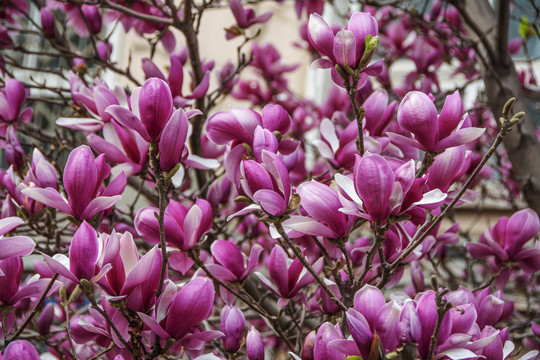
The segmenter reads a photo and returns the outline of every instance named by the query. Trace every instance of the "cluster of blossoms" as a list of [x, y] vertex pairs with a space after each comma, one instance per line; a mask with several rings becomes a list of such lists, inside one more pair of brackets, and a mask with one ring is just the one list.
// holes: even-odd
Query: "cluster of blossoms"
[[[479, 107], [467, 114], [459, 91], [442, 93], [437, 71], [447, 55], [458, 59], [458, 71], [471, 80], [480, 77], [471, 48], [456, 46], [466, 31], [456, 8], [436, 0], [421, 20], [385, 7], [352, 13], [345, 27], [330, 26], [322, 16], [323, 1], [296, 0], [297, 17], [309, 20], [301, 27], [302, 47], [314, 54], [313, 66], [328, 71], [334, 83], [324, 104], [300, 98], [289, 87], [286, 75], [298, 67], [284, 63], [276, 47], [254, 43], [247, 58], [244, 46], [258, 36], [257, 28], [271, 19], [273, 13], [259, 13], [236, 0], [229, 3], [234, 24], [226, 29], [225, 39], [243, 38], [236, 63], [229, 61], [221, 67], [199, 56], [197, 37], [203, 9], [187, 0], [177, 9], [174, 2], [112, 1], [93, 3], [48, 1], [34, 26], [53, 49], [65, 51], [68, 71], [59, 73], [70, 87], [55, 89], [65, 107], [51, 131], [35, 126], [36, 117], [28, 103], [31, 84], [12, 77], [10, 56], [0, 58], [3, 79], [0, 91], [0, 141], [9, 169], [0, 171], [0, 329], [0, 359], [39, 359], [41, 355], [59, 359], [150, 359], [165, 358], [262, 360], [286, 355], [303, 360], [408, 359], [511, 359], [537, 359], [540, 351], [540, 310], [535, 307], [540, 279], [539, 216], [529, 208], [499, 219], [475, 240], [458, 222], [443, 222], [458, 206], [475, 202], [488, 179], [510, 177], [508, 166], [485, 163], [524, 114], [510, 115], [511, 102], [506, 105], [498, 128], [491, 114]], [[126, 32], [133, 30], [152, 44], [151, 56], [142, 60], [143, 83], [110, 59], [113, 51], [106, 28], [120, 24]], [[18, 21], [29, 16], [29, 5], [19, 0], [0, 6], [0, 47], [20, 51], [14, 33], [25, 33]], [[90, 39], [94, 54], [71, 53], [60, 18], [81, 37]], [[390, 82], [389, 69], [400, 58], [411, 58], [416, 66], [401, 85]], [[134, 82], [137, 86], [112, 86], [99, 78], [97, 68], [107, 68]], [[216, 112], [216, 105], [228, 95], [244, 103]], [[158, 44], [168, 53], [166, 72], [153, 53]], [[239, 76], [246, 67], [257, 75], [254, 81]], [[177, 30], [185, 35], [188, 47], [176, 43]], [[449, 20], [429, 28], [426, 21]], [[524, 88], [535, 82], [523, 75]]]

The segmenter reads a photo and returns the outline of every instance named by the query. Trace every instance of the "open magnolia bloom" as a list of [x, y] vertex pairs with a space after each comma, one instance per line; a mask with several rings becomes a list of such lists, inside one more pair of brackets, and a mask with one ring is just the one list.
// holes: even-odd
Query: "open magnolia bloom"
[[397, 144], [409, 145], [424, 151], [428, 151], [436, 153], [446, 149], [468, 143], [478, 138], [484, 133], [485, 129], [471, 127], [470, 121], [467, 116], [463, 117], [463, 106], [460, 95], [458, 91], [447, 97], [441, 113], [438, 115], [435, 105], [429, 96], [419, 91], [411, 91], [404, 97], [399, 106], [397, 112], [397, 116], [398, 122], [401, 128], [411, 133], [415, 139], [408, 138], [404, 136], [388, 132], [387, 135], [391, 140]]
[[120, 200], [127, 183], [126, 175], [122, 172], [117, 176], [104, 188], [103, 181], [109, 176], [111, 168], [105, 161], [104, 154], [95, 158], [90, 148], [86, 145], [82, 145], [72, 151], [69, 156], [64, 171], [63, 183], [67, 196], [67, 200], [55, 189], [50, 187], [44, 188], [29, 188], [22, 190], [23, 194], [43, 204], [57, 209], [80, 220], [87, 220], [91, 219], [100, 212], [109, 209]]
[[416, 207], [435, 208], [444, 201], [447, 196], [438, 189], [423, 193], [423, 187], [428, 178], [415, 178], [416, 169], [413, 161], [406, 162], [394, 170], [383, 156], [366, 153], [364, 157], [356, 156], [353, 179], [340, 174], [335, 174], [335, 180], [340, 189], [340, 199], [343, 206], [340, 210], [346, 214], [364, 218], [372, 221], [383, 222], [391, 215], [398, 216], [407, 214], [415, 217]]

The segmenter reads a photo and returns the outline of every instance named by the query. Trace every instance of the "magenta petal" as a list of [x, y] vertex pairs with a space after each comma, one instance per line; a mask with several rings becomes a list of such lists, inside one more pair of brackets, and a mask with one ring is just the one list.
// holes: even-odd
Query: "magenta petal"
[[378, 89], [371, 94], [364, 102], [361, 107], [365, 110], [366, 128], [370, 133], [370, 135], [378, 135], [378, 129], [381, 129], [380, 122], [382, 122], [383, 117], [386, 110], [387, 105], [388, 101], [388, 96], [387, 92], [383, 89]]
[[84, 221], [75, 233], [72, 240], [69, 252], [70, 269], [76, 278], [90, 280], [94, 276], [96, 264], [98, 257], [99, 247], [96, 230], [85, 221]]
[[140, 119], [133, 113], [127, 109], [121, 106], [117, 105], [110, 105], [106, 110], [115, 120], [126, 127], [135, 131], [141, 135], [143, 139], [149, 142], [152, 142], [152, 140], [146, 129]]
[[55, 189], [49, 187], [45, 189], [33, 188], [23, 189], [22, 193], [30, 198], [47, 206], [52, 207], [59, 210], [64, 213], [71, 215], [72, 211], [67, 202]]
[[341, 65], [348, 65], [354, 69], [358, 60], [356, 52], [356, 40], [354, 35], [351, 31], [347, 30], [340, 30], [335, 36], [333, 46], [333, 53], [337, 63]]
[[244, 264], [244, 258], [237, 245], [229, 241], [221, 240], [217, 240], [212, 244], [211, 249], [211, 253], [218, 262], [231, 272], [239, 279], [245, 271]]
[[156, 334], [162, 338], [168, 339], [170, 336], [159, 324], [158, 322], [151, 317], [141, 312], [138, 313], [138, 314], [145, 325], [146, 325]]
[[273, 185], [272, 180], [270, 176], [263, 166], [256, 162], [252, 160], [248, 160], [246, 161], [242, 161], [241, 166], [241, 171], [243, 178], [241, 181], [242, 186], [247, 196], [252, 197], [254, 193], [261, 189], [273, 189]]
[[363, 205], [367, 213], [376, 221], [382, 221], [389, 215], [391, 208], [389, 201], [395, 184], [395, 175], [387, 161], [381, 155], [367, 155], [363, 158], [357, 157], [354, 172], [355, 184], [358, 194], [363, 201]]
[[404, 97], [399, 106], [397, 112], [397, 117], [399, 125], [404, 129], [414, 134], [417, 141], [429, 150], [433, 150], [437, 141], [438, 127], [438, 119], [437, 110], [432, 100], [424, 93], [417, 91], [411, 91]]
[[357, 47], [358, 58], [360, 59], [365, 50], [365, 40], [368, 35], [377, 36], [378, 34], [378, 24], [376, 19], [370, 14], [366, 12], [355, 12], [351, 17], [348, 24], [347, 29], [353, 32], [356, 39]]
[[425, 150], [425, 148], [419, 143], [415, 140], [396, 133], [387, 132], [386, 134], [387, 136], [394, 144], [408, 146], [420, 149], [421, 150]]
[[124, 172], [120, 172], [109, 184], [104, 190], [102, 194], [101, 195], [106, 197], [110, 196], [121, 195], [125, 189], [125, 188], [127, 184], [127, 178]]
[[230, 0], [229, 5], [238, 25], [242, 28], [246, 28], [247, 24], [245, 12], [241, 2], [241, 0]]
[[[139, 97], [139, 109], [141, 122], [152, 140], [156, 142], [170, 117], [173, 111], [172, 96], [169, 86], [165, 81], [157, 78], [150, 78], [142, 86]], [[145, 137], [142, 133], [141, 136]]]
[[127, 156], [114, 145], [108, 142], [102, 138], [94, 134], [90, 134], [87, 139], [89, 144], [96, 153], [101, 154], [105, 154], [107, 161], [118, 164], [121, 163], [130, 162]]
[[337, 340], [332, 340], [328, 342], [328, 346], [329, 346], [346, 355], [360, 355], [360, 352], [354, 340], [349, 340], [335, 339]]
[[328, 25], [320, 15], [316, 14], [311, 14], [309, 19], [308, 26], [308, 38], [310, 42], [315, 48], [322, 56], [327, 56], [333, 59], [333, 51], [334, 33]]
[[3, 355], [2, 360], [16, 360], [20, 359], [31, 360], [40, 360], [39, 354], [32, 344], [25, 340], [18, 340], [9, 343], [6, 348]]
[[221, 280], [227, 282], [231, 282], [238, 281], [238, 277], [226, 268], [220, 265], [214, 264], [207, 264], [206, 267], [210, 272], [212, 275]]
[[[171, 251], [168, 260], [169, 263], [172, 268], [177, 271], [184, 275], [190, 270], [194, 263], [194, 262], [185, 252], [181, 251]], [[212, 273], [209, 266], [213, 264], [208, 264], [207, 267]]]
[[193, 91], [193, 92], [190, 96], [186, 96], [186, 98], [198, 99], [204, 97], [208, 91], [210, 78], [210, 71], [206, 71], [202, 80], [201, 81]]
[[[127, 276], [121, 291], [122, 294], [127, 294], [135, 287], [141, 284], [150, 278], [159, 277], [162, 263], [162, 254], [160, 249], [156, 245], [152, 249], [141, 258]], [[152, 289], [148, 290], [152, 292]]]
[[261, 126], [257, 126], [254, 133], [253, 145], [252, 146], [253, 152], [257, 161], [261, 161], [261, 155], [263, 150], [269, 151], [276, 154], [279, 145], [276, 136], [272, 132], [267, 129], [263, 129]]
[[439, 139], [443, 139], [451, 134], [454, 129], [456, 129], [462, 118], [463, 112], [463, 104], [460, 96], [459, 91], [456, 90], [453, 94], [447, 96], [442, 110], [441, 110], [438, 121], [439, 125]]
[[358, 291], [356, 293], [354, 297], [354, 309], [362, 314], [370, 324], [374, 324], [377, 317], [377, 313], [385, 306], [386, 302], [385, 298], [381, 291], [377, 288], [371, 285], [367, 284]]
[[290, 128], [292, 124], [292, 119], [284, 108], [280, 105], [268, 104], [263, 108], [262, 113], [262, 121], [263, 127], [271, 131], [278, 131], [282, 134], [286, 134]]
[[314, 236], [321, 236], [333, 239], [339, 238], [339, 235], [333, 231], [333, 230], [319, 222], [318, 221], [306, 216], [302, 216], [292, 215], [291, 217], [283, 222], [283, 226], [287, 229], [290, 229], [299, 232], [303, 234]]
[[52, 258], [45, 254], [42, 254], [46, 263], [50, 270], [75, 282], [75, 283], [79, 283], [79, 279], [75, 277], [73, 273], [63, 264], [58, 260], [65, 259], [67, 263], [69, 261], [66, 256], [58, 254]]
[[175, 297], [169, 309], [168, 320], [165, 328], [170, 335], [175, 339], [179, 339], [183, 336], [193, 327], [197, 325], [209, 316], [213, 306], [215, 293], [212, 281], [206, 278], [195, 278], [185, 285], [178, 293]]
[[15, 256], [26, 256], [31, 254], [35, 247], [35, 243], [31, 238], [24, 236], [15, 236], [6, 238], [0, 237], [0, 247], [2, 250], [0, 253], [0, 261], [10, 257]]
[[485, 244], [477, 243], [468, 243], [467, 246], [467, 250], [470, 255], [475, 258], [483, 258], [488, 255], [495, 255], [491, 247], [491, 246]]
[[287, 256], [283, 249], [277, 245], [276, 245], [270, 254], [268, 261], [268, 267], [270, 275], [272, 281], [275, 285], [279, 292], [282, 297], [288, 297], [289, 291], [288, 271], [287, 262]]
[[272, 190], [266, 189], [261, 189], [254, 193], [253, 198], [255, 201], [259, 202], [263, 210], [269, 214], [275, 216], [277, 216], [285, 214], [287, 206], [282, 196], [276, 192]]
[[165, 171], [169, 171], [177, 164], [181, 162], [187, 136], [189, 124], [186, 114], [182, 109], [178, 109], [173, 114], [165, 127], [159, 143], [160, 161], [161, 169]]
[[465, 144], [477, 139], [485, 132], [485, 128], [478, 128], [471, 127], [467, 128], [463, 128], [451, 134], [447, 137], [438, 142], [432, 150], [438, 152], [449, 148]]
[[80, 217], [81, 220], [85, 220], [93, 218], [97, 214], [102, 211], [106, 210], [110, 208], [117, 202], [122, 199], [120, 194], [115, 196], [109, 196], [111, 197], [101, 196], [93, 199]]
[[143, 58], [142, 61], [142, 69], [146, 76], [146, 78], [151, 78], [153, 77], [158, 78], [164, 81], [166, 81], [164, 74], [163, 74], [152, 60], [148, 58]]
[[351, 335], [359, 349], [362, 356], [366, 358], [368, 357], [370, 347], [373, 340], [373, 334], [371, 330], [367, 321], [364, 316], [353, 309], [349, 309], [346, 314], [348, 324], [350, 329]]
[[505, 249], [511, 258], [515, 254], [520, 251], [524, 244], [537, 235], [540, 229], [540, 221], [537, 214], [532, 209], [524, 209], [512, 215], [509, 220], [506, 227], [506, 240]]
[[207, 122], [206, 128], [206, 132], [209, 139], [216, 144], [223, 145], [229, 142], [237, 139], [242, 142], [251, 144], [253, 136], [253, 132], [249, 133], [246, 130], [236, 118], [234, 114], [227, 112], [218, 112], [210, 117]]
[[15, 216], [11, 217], [9, 217], [2, 219], [0, 219], [0, 235], [4, 235], [18, 226], [24, 223], [25, 222], [21, 219]]
[[316, 220], [325, 224], [341, 235], [344, 235], [348, 230], [346, 226], [347, 219], [345, 215], [338, 211], [342, 206], [337, 195], [337, 193], [328, 186], [314, 181], [302, 183], [297, 189], [297, 193], [300, 195], [302, 207], [308, 212], [308, 214]]

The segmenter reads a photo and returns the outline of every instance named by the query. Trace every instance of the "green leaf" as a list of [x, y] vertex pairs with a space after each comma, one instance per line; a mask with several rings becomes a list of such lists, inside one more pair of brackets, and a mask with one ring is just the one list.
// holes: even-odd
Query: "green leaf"
[[522, 16], [519, 23], [518, 32], [521, 37], [522, 38], [527, 39], [530, 34], [531, 27], [529, 21], [529, 20], [526, 16]]
[[344, 359], [347, 360], [364, 360], [359, 356], [354, 355], [352, 356], [348, 356]]

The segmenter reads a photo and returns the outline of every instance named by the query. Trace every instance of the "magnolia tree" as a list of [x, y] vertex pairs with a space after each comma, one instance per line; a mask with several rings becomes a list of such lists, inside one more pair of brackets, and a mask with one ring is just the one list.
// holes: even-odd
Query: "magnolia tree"
[[[380, 359], [537, 359], [540, 346], [539, 272], [540, 246], [535, 241], [540, 225], [537, 212], [523, 208], [526, 201], [537, 211], [537, 162], [540, 152], [531, 118], [518, 110], [524, 107], [523, 94], [537, 91], [532, 66], [516, 73], [509, 54], [527, 50], [528, 40], [537, 36], [539, 9], [531, 2], [532, 17], [520, 19], [518, 38], [508, 41], [509, 19], [521, 5], [499, 0], [496, 10], [486, 2], [392, 2], [391, 7], [373, 3], [344, 11], [317, 0], [298, 0], [293, 4], [300, 22], [301, 48], [330, 80], [327, 99], [318, 104], [291, 91], [287, 78], [297, 67], [282, 60], [278, 48], [258, 42], [259, 30], [272, 20], [272, 13], [252, 9], [241, 1], [111, 0], [44, 1], [6, 0], [0, 6], [1, 85], [0, 94], [0, 140], [7, 165], [1, 172], [0, 271], [1, 359], [264, 359], [291, 358], [307, 360]], [[240, 38], [236, 56], [217, 68], [213, 59], [202, 59], [198, 49], [208, 45], [198, 36], [202, 17], [217, 7], [226, 7], [236, 19], [226, 30], [216, 29], [211, 42]], [[490, 193], [510, 210], [476, 238], [451, 216], [460, 205], [481, 207]], [[124, 67], [110, 58], [121, 43], [112, 41], [116, 32], [135, 34], [148, 43], [148, 57]], [[466, 106], [462, 101], [468, 86], [485, 80], [487, 90]], [[449, 90], [438, 72], [441, 68], [465, 79], [460, 89]], [[415, 66], [402, 80], [388, 76], [405, 58]], [[327, 23], [327, 12], [343, 16], [342, 26]], [[126, 86], [104, 81], [111, 72]], [[157, 46], [166, 50], [168, 59], [157, 59]], [[227, 111], [216, 110], [225, 99], [232, 105]], [[26, 57], [48, 60], [27, 63]]]

